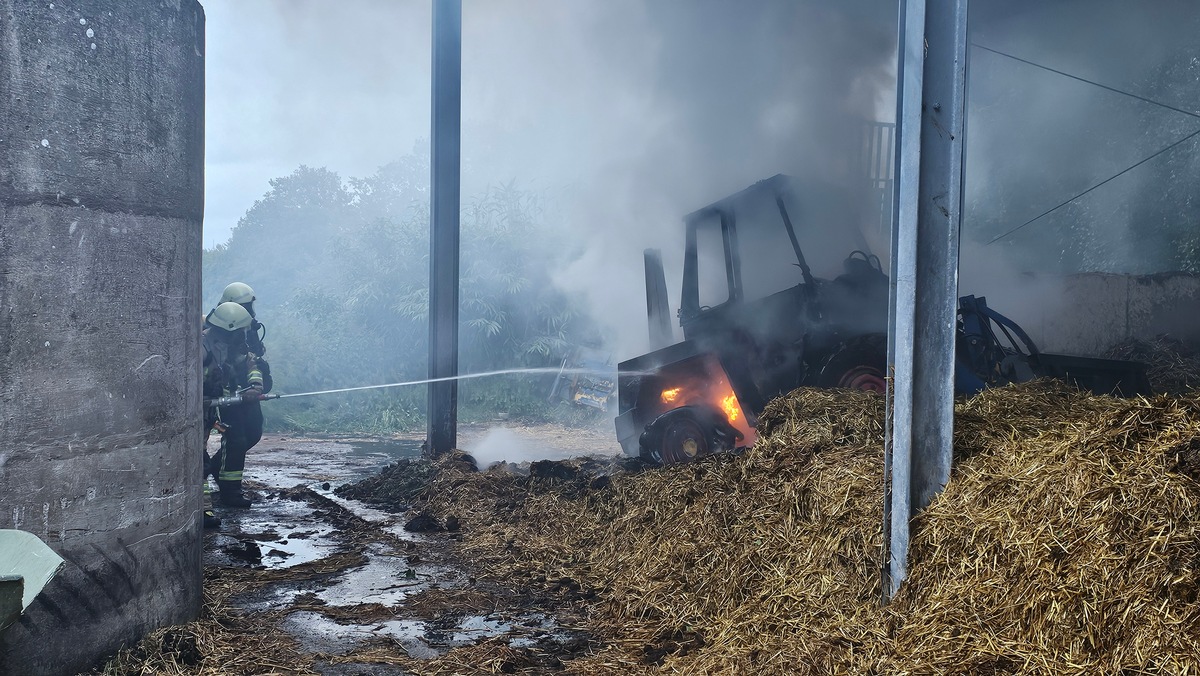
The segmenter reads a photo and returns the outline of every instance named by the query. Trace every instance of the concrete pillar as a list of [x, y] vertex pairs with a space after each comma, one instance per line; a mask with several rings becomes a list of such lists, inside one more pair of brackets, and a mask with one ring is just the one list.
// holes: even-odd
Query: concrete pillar
[[68, 561], [19, 623], [0, 636], [0, 674], [62, 674], [87, 669], [101, 656], [159, 626], [194, 618], [200, 606], [200, 385], [199, 381], [200, 273], [203, 179], [204, 15], [197, 0], [0, 0], [0, 305], [0, 527], [33, 531]]

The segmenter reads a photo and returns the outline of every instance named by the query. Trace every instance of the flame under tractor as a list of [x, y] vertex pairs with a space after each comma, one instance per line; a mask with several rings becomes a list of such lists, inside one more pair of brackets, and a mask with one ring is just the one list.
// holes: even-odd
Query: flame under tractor
[[[846, 221], [836, 189], [803, 187], [787, 176], [778, 175], [687, 215], [682, 287], [677, 317], [685, 340], [673, 343], [664, 267], [658, 250], [645, 251], [647, 310], [653, 351], [618, 364], [616, 433], [625, 453], [651, 462], [670, 464], [753, 444], [757, 417], [770, 399], [800, 387], [847, 388], [884, 393], [886, 382], [889, 279], [858, 227], [798, 231], [791, 217], [798, 214], [806, 223], [834, 224]], [[1144, 363], [1043, 353], [1017, 324], [987, 306], [983, 297], [963, 296], [958, 304], [955, 394], [969, 395], [991, 387], [1043, 377], [1059, 378], [1096, 393], [1130, 396], [1150, 393]], [[828, 278], [816, 276], [808, 262], [832, 271]]]

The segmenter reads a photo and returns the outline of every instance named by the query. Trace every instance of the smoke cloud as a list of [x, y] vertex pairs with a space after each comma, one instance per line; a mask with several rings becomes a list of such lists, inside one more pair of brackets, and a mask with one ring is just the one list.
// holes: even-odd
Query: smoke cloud
[[[990, 306], [1018, 322], [1043, 348], [1056, 323], [1106, 299], [1067, 294], [1063, 276], [1080, 272], [1146, 273], [1196, 269], [1197, 169], [1198, 136], [1150, 160], [1151, 156], [1200, 128], [1200, 119], [1096, 85], [1101, 85], [1189, 111], [1200, 94], [1200, 61], [1194, 38], [1200, 26], [1200, 5], [1172, 0], [1133, 4], [1115, 0], [1039, 2], [972, 2], [964, 219], [960, 263], [960, 294], [986, 295]], [[1049, 347], [1074, 352], [1094, 352], [1095, 345], [1053, 344]], [[1112, 177], [1109, 182], [1059, 208], [1053, 208]]]
[[[1175, 0], [1134, 4], [1112, 0], [1091, 1], [972, 3], [973, 48], [970, 53], [970, 107], [967, 138], [965, 240], [989, 242], [1200, 129], [1200, 119], [1032, 65], [1036, 64], [1167, 105], [1189, 110], [1200, 93], [1200, 55], [1193, 40], [1200, 25], [1200, 6]], [[1197, 213], [1195, 180], [1199, 136], [1157, 157], [985, 248], [985, 256], [1004, 255], [1024, 269], [1061, 272], [1096, 271], [1142, 273], [1187, 268], [1178, 246], [1193, 228]]]
[[[684, 214], [778, 172], [835, 183], [845, 178], [860, 121], [890, 115], [895, 23], [893, 3], [873, 0], [834, 3], [786, 0], [731, 3], [714, 0], [518, 0], [500, 3], [467, 0], [463, 10], [463, 108], [464, 196], [511, 180], [545, 195], [545, 219], [567, 242], [553, 278], [565, 290], [585, 299], [592, 315], [606, 328], [620, 358], [640, 352], [647, 343], [641, 251], [648, 246], [663, 249], [673, 307], [678, 307]], [[347, 175], [363, 175], [427, 142], [429, 100], [429, 3], [295, 0], [247, 4], [208, 0], [210, 68], [210, 159], [209, 242], [218, 241], [237, 210], [222, 203], [225, 191], [248, 193], [249, 176], [290, 164], [325, 165]]]
[[[614, 86], [641, 93], [638, 112], [626, 127], [631, 131], [620, 145], [620, 155], [597, 156], [589, 165], [590, 177], [573, 193], [567, 218], [583, 244], [579, 255], [556, 276], [560, 285], [583, 294], [614, 337], [618, 355], [632, 356], [647, 347], [641, 251], [647, 247], [662, 249], [672, 307], [677, 308], [683, 244], [682, 215], [776, 173], [788, 173], [809, 181], [842, 182], [855, 155], [859, 124], [893, 108], [890, 85], [893, 65], [894, 19], [887, 3], [758, 2], [737, 4], [710, 2], [628, 2], [613, 18], [637, 16], [638, 43], [655, 45], [651, 58], [610, 70]], [[843, 204], [844, 218], [831, 213], [829, 223], [800, 223], [809, 234], [855, 220], [853, 199]], [[593, 50], [604, 51], [605, 35], [584, 31], [594, 41]], [[777, 275], [793, 275], [794, 268], [786, 265]]]
[[[850, 180], [860, 120], [890, 121], [894, 113], [895, 3], [882, 0], [763, 0], [735, 3], [719, 0], [465, 0], [463, 10], [463, 196], [512, 181], [543, 196], [542, 218], [562, 245], [556, 260], [547, 260], [555, 285], [585, 300], [619, 359], [642, 352], [647, 343], [641, 251], [649, 246], [663, 250], [672, 307], [677, 309], [683, 242], [682, 215], [778, 172], [841, 186], [845, 212], [796, 225], [810, 234], [859, 222], [857, 185]], [[985, 243], [1200, 128], [1200, 120], [973, 47], [970, 71], [962, 293], [988, 294], [1001, 312], [1035, 315], [1054, 290], [1017, 286], [1031, 272], [1150, 272], [1198, 265], [1197, 137], [990, 246]], [[223, 241], [236, 219], [266, 188], [266, 181], [304, 163], [362, 177], [408, 153], [426, 154], [429, 119], [429, 3], [425, 1], [206, 0], [209, 63], [207, 244]], [[973, 1], [972, 41], [984, 46], [1184, 109], [1200, 97], [1200, 7], [1186, 0], [1131, 4], [1117, 0]], [[809, 262], [835, 266], [845, 252]]]
[[578, 449], [555, 449], [507, 427], [500, 426], [489, 429], [478, 439], [464, 443], [464, 450], [475, 458], [480, 469], [485, 469], [501, 461], [516, 465], [541, 460], [560, 460], [578, 456]]

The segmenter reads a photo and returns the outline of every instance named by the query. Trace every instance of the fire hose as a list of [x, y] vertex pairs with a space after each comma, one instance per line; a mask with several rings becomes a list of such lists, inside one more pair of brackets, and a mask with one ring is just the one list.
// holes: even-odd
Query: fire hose
[[[217, 407], [238, 404], [245, 401], [241, 392], [240, 394], [211, 399], [205, 399], [206, 407]], [[257, 399], [261, 401], [280, 398], [280, 394], [260, 394]]]
[[[574, 374], [595, 374], [595, 369], [534, 367], [508, 369], [410, 381], [377, 385], [360, 386], [318, 391], [283, 394], [265, 394], [259, 395], [258, 401], [275, 399], [311, 396], [421, 385], [432, 383], [463, 380], [504, 375], [524, 374], [528, 375], [569, 373]], [[244, 401], [242, 395], [243, 391], [234, 395], [205, 400], [206, 407], [215, 407], [233, 405]], [[643, 375], [651, 375], [651, 371], [644, 372], [629, 372]]]

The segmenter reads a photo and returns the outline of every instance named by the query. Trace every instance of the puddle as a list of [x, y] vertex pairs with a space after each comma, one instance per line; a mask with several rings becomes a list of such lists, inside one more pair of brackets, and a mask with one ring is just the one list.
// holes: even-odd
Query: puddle
[[240, 609], [250, 613], [277, 610], [293, 606], [298, 603], [298, 597], [309, 595], [324, 589], [322, 582], [310, 581], [300, 581], [281, 584], [269, 585], [254, 591], [236, 596], [232, 599], [234, 604]]
[[[367, 624], [341, 623], [317, 611], [304, 610], [290, 613], [280, 626], [292, 634], [306, 651], [338, 655], [347, 654], [370, 639], [385, 637], [398, 642], [410, 656], [420, 659], [428, 659], [445, 653], [452, 648], [475, 644], [484, 639], [514, 633], [509, 643], [512, 647], [535, 647], [556, 638], [553, 631], [558, 627], [553, 621], [540, 614], [529, 615], [517, 621], [494, 616], [471, 616], [464, 619], [449, 631], [441, 631], [420, 620], [394, 619]], [[557, 637], [561, 640], [567, 638], [565, 634]]]
[[327, 536], [335, 530], [331, 524], [314, 516], [312, 508], [305, 502], [270, 497], [257, 501], [250, 509], [242, 510], [217, 507], [215, 511], [222, 520], [221, 528], [205, 532], [205, 563], [236, 567], [285, 568], [317, 560], [335, 552], [338, 546]]
[[470, 616], [461, 621], [450, 636], [449, 641], [451, 645], [460, 645], [472, 643], [481, 638], [497, 636], [511, 631], [514, 627], [511, 623], [498, 617]]
[[429, 659], [437, 656], [441, 653], [427, 644], [423, 639], [426, 629], [424, 623], [410, 620], [391, 620], [370, 625], [342, 624], [318, 612], [308, 611], [298, 611], [288, 615], [280, 625], [286, 631], [293, 636], [305, 651], [333, 655], [345, 655], [368, 640], [383, 637], [389, 638], [399, 643], [410, 656], [419, 659]]
[[[268, 435], [248, 455], [246, 466], [246, 478], [272, 486], [291, 487], [300, 484], [321, 484], [327, 482], [336, 485], [355, 481], [375, 473], [396, 459], [420, 455], [420, 440], [408, 439], [293, 439]], [[219, 441], [209, 441], [209, 451], [212, 455], [219, 446]]]
[[513, 632], [519, 634], [510, 644], [522, 641], [532, 644], [537, 642], [525, 634], [543, 634], [556, 628], [557, 624], [551, 619], [542, 614], [535, 614], [512, 618], [494, 615], [482, 616], [469, 616], [460, 621], [450, 639], [451, 645], [459, 645], [477, 642], [481, 638], [497, 636]]
[[[308, 653], [344, 655], [369, 641], [392, 640], [413, 658], [433, 658], [453, 648], [500, 636], [514, 648], [527, 648], [535, 653], [574, 654], [586, 648], [588, 637], [559, 625], [547, 614], [515, 612], [465, 616], [449, 615], [428, 621], [413, 618], [405, 606], [409, 597], [432, 588], [455, 588], [471, 583], [467, 574], [439, 556], [448, 538], [404, 532], [404, 515], [381, 511], [333, 494], [335, 487], [372, 474], [395, 460], [420, 455], [420, 439], [312, 440], [269, 437], [248, 457], [247, 476], [258, 499], [250, 510], [215, 509], [224, 522], [219, 530], [205, 532], [205, 565], [280, 569], [315, 561], [344, 550], [349, 541], [340, 533], [330, 512], [343, 508], [372, 524], [384, 540], [354, 547], [366, 555], [366, 564], [331, 573], [270, 582], [234, 597], [231, 603], [249, 613], [288, 611], [281, 625]], [[283, 497], [281, 491], [301, 484], [341, 507], [335, 508], [321, 500], [294, 500]], [[330, 674], [376, 673], [373, 667], [359, 671], [334, 669]], [[359, 613], [355, 606], [378, 604]]]
[[357, 500], [344, 498], [334, 493], [335, 485], [322, 483], [307, 486], [314, 492], [345, 508], [363, 520], [380, 525], [384, 530], [405, 540], [418, 541], [425, 540], [421, 535], [404, 530], [405, 514], [388, 512], [368, 506]]
[[375, 546], [367, 548], [369, 560], [367, 565], [346, 571], [334, 582], [327, 585], [325, 589], [316, 592], [317, 596], [330, 605], [355, 605], [367, 601], [388, 606], [398, 605], [405, 598], [428, 588], [436, 581], [444, 583], [454, 576], [453, 571], [435, 566], [423, 565], [410, 565], [406, 557], [382, 554]]
[[427, 659], [438, 656], [441, 651], [429, 646], [421, 637], [427, 633], [427, 626], [424, 622], [412, 620], [392, 620], [381, 623], [376, 629], [380, 634], [385, 635], [399, 642], [410, 656], [419, 659]]
[[369, 628], [361, 625], [349, 625], [341, 624], [317, 612], [309, 611], [298, 611], [289, 614], [281, 623], [281, 627], [293, 636], [305, 651], [341, 655], [349, 653], [374, 635]]
[[508, 644], [515, 648], [540, 648], [552, 644], [565, 644], [579, 640], [568, 631], [562, 631], [552, 619], [539, 613], [512, 618], [495, 615], [465, 617], [448, 630], [435, 629], [428, 623], [418, 620], [394, 619], [367, 624], [341, 623], [317, 611], [304, 610], [290, 613], [280, 626], [294, 637], [305, 651], [335, 655], [346, 655], [371, 639], [388, 638], [401, 645], [409, 656], [419, 659], [429, 659], [444, 654], [452, 648], [475, 644], [484, 639], [512, 634]]

